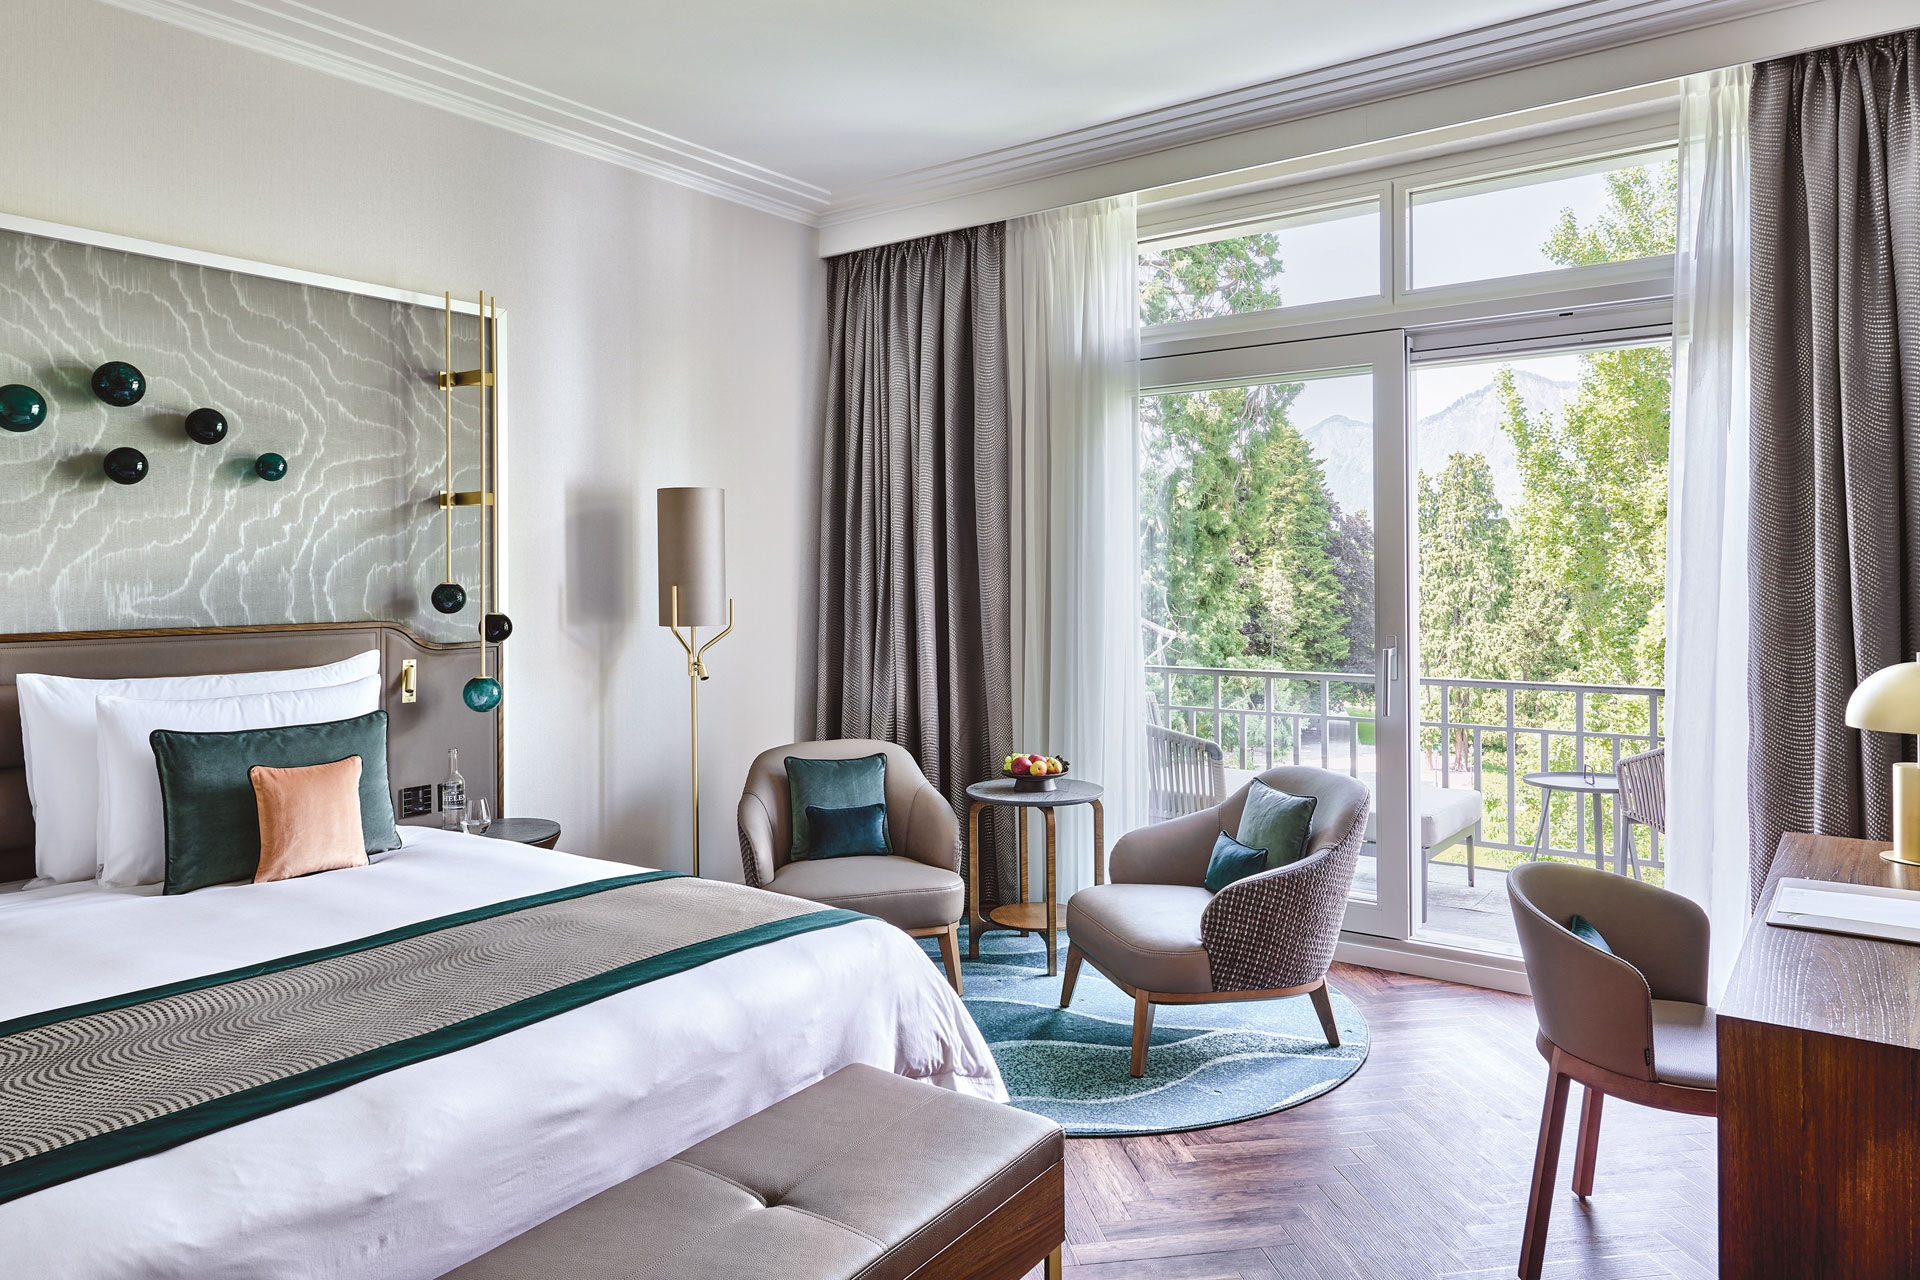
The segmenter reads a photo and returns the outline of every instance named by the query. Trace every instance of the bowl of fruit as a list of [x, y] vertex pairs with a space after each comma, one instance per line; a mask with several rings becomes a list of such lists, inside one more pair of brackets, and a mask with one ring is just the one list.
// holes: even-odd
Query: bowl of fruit
[[1055, 779], [1066, 774], [1069, 767], [1068, 762], [1062, 758], [1029, 753], [1008, 755], [1003, 763], [1003, 776], [1013, 779], [1016, 791], [1050, 791], [1055, 789]]

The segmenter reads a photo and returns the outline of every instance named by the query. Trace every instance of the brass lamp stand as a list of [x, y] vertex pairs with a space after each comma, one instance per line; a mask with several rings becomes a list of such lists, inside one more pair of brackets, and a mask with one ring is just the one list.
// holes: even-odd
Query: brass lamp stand
[[698, 685], [710, 677], [704, 662], [704, 653], [733, 629], [734, 615], [733, 600], [728, 597], [728, 619], [725, 628], [702, 644], [697, 644], [696, 628], [690, 625], [683, 637], [679, 627], [679, 587], [677, 583], [671, 586], [671, 612], [670, 625], [673, 634], [686, 652], [689, 681], [690, 713], [690, 753], [693, 875], [700, 876], [700, 820], [698, 714]]
[[[689, 685], [693, 874], [700, 876], [700, 800], [699, 791], [698, 688], [709, 676], [704, 660], [704, 653], [734, 628], [734, 606], [726, 591], [724, 491], [717, 488], [683, 487], [658, 490], [658, 579], [660, 625], [669, 627], [685, 652]], [[696, 635], [699, 627], [719, 627], [724, 616], [725, 626], [702, 644]]]

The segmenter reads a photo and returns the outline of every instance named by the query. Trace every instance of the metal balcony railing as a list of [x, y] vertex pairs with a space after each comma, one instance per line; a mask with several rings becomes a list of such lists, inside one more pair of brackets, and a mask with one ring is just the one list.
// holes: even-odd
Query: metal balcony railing
[[[1533, 853], [1541, 794], [1522, 780], [1527, 772], [1592, 770], [1609, 774], [1621, 758], [1659, 746], [1664, 739], [1664, 690], [1656, 687], [1513, 681], [1422, 676], [1419, 680], [1422, 785], [1445, 787], [1468, 785], [1485, 796], [1481, 847]], [[1372, 674], [1270, 669], [1151, 665], [1146, 668], [1149, 697], [1160, 724], [1219, 743], [1230, 768], [1259, 771], [1284, 762], [1341, 770], [1372, 784], [1375, 678]], [[1572, 798], [1559, 798], [1548, 853], [1592, 861], [1592, 821], [1578, 821]], [[1643, 860], [1663, 869], [1661, 838], [1651, 831], [1639, 833]], [[1570, 846], [1553, 844], [1559, 831], [1571, 834]]]

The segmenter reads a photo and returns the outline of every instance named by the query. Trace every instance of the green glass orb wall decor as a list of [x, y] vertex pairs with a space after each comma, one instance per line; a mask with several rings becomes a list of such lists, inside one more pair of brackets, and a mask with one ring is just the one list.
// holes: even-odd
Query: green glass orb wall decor
[[502, 688], [498, 681], [490, 677], [476, 677], [467, 681], [463, 689], [463, 700], [471, 710], [482, 713], [493, 710], [500, 705], [502, 698]]
[[262, 480], [276, 482], [284, 478], [288, 471], [288, 464], [285, 458], [276, 453], [266, 453], [259, 456], [254, 465], [255, 472]]
[[467, 599], [467, 594], [461, 585], [449, 582], [437, 585], [431, 594], [431, 603], [436, 610], [444, 614], [453, 614], [463, 609]]
[[0, 427], [15, 433], [31, 431], [44, 422], [47, 408], [45, 398], [37, 389], [21, 384], [8, 384], [0, 387]]
[[139, 483], [148, 476], [149, 466], [146, 456], [135, 448], [122, 446], [111, 451], [103, 459], [103, 470], [108, 478], [121, 485], [131, 485]]
[[509, 638], [513, 629], [511, 619], [503, 613], [490, 613], [485, 616], [482, 630], [484, 637], [488, 642], [499, 643]]
[[184, 426], [187, 435], [196, 442], [205, 445], [211, 445], [219, 442], [227, 435], [228, 423], [224, 416], [217, 410], [205, 407], [196, 409], [187, 415]]
[[145, 395], [147, 388], [146, 378], [138, 368], [124, 361], [109, 361], [96, 368], [91, 377], [91, 388], [98, 399], [113, 407], [129, 407], [139, 402]]

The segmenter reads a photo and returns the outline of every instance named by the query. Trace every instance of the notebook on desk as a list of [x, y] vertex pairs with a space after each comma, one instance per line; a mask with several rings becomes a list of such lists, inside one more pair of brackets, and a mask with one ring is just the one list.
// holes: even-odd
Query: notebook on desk
[[1920, 892], [1879, 886], [1786, 877], [1779, 882], [1765, 921], [1770, 925], [1836, 933], [1920, 945]]

